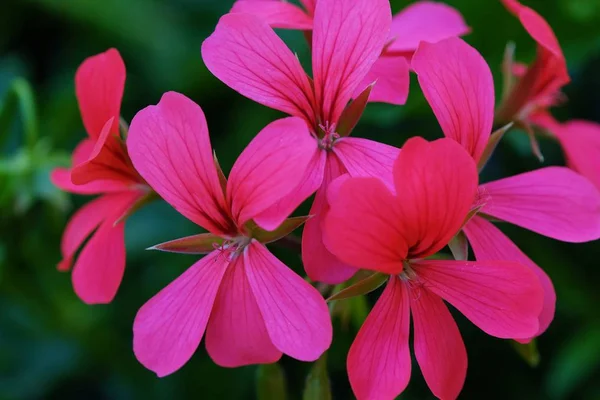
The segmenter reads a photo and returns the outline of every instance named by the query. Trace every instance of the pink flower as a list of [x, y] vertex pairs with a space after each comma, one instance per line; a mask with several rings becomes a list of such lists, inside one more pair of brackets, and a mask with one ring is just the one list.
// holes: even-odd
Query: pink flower
[[537, 278], [530, 268], [515, 261], [475, 261], [431, 260], [425, 259], [441, 250], [461, 228], [476, 197], [478, 179], [476, 165], [467, 152], [451, 139], [441, 139], [431, 143], [417, 137], [407, 140], [394, 166], [395, 195], [377, 178], [366, 177], [346, 179], [329, 192], [331, 208], [325, 220], [325, 241], [336, 256], [356, 267], [374, 270], [391, 275], [386, 288], [360, 330], [349, 352], [347, 366], [351, 385], [358, 399], [392, 399], [403, 391], [410, 379], [411, 361], [408, 345], [411, 312], [414, 325], [414, 352], [426, 382], [436, 396], [445, 399], [455, 399], [463, 386], [467, 367], [466, 350], [456, 324], [442, 299], [451, 304], [487, 334], [501, 338], [531, 337], [538, 329], [538, 319], [542, 306], [543, 291]]
[[388, 0], [319, 0], [314, 12], [312, 71], [313, 83], [302, 68], [297, 58], [265, 22], [250, 14], [234, 13], [222, 17], [215, 31], [202, 45], [202, 55], [207, 66], [212, 73], [236, 91], [262, 104], [304, 119], [309, 127], [313, 146], [305, 150], [311, 159], [308, 169], [300, 185], [274, 207], [254, 219], [266, 229], [275, 228], [270, 212], [289, 214], [299, 201], [317, 191], [310, 214], [315, 216], [306, 223], [302, 240], [302, 255], [305, 268], [311, 279], [331, 283], [339, 283], [349, 278], [356, 270], [335, 258], [323, 245], [321, 227], [323, 216], [328, 207], [325, 198], [326, 189], [333, 179], [346, 172], [353, 176], [374, 175], [391, 183], [391, 167], [399, 150], [393, 147], [364, 139], [346, 137], [349, 131], [340, 129], [346, 122], [341, 117], [349, 101], [381, 53], [388, 38], [391, 14]]
[[[549, 167], [480, 185], [480, 194], [475, 205], [479, 213], [488, 218], [509, 222], [555, 239], [570, 242], [583, 242], [600, 238], [600, 193], [586, 178], [566, 168]], [[421, 44], [413, 59], [413, 67], [417, 73], [424, 93], [446, 135], [460, 143], [473, 157], [478, 162], [488, 142], [493, 120], [493, 106], [494, 92], [491, 74], [483, 58], [473, 49], [459, 39], [449, 39], [435, 44]], [[540, 334], [547, 328], [553, 318], [556, 296], [549, 277], [493, 225], [482, 217], [475, 217], [464, 229], [475, 253], [477, 260], [493, 260], [502, 259], [518, 261], [528, 266], [537, 274], [545, 289], [544, 308], [540, 317]], [[449, 64], [446, 60], [455, 60]], [[443, 62], [447, 67], [441, 68]]]
[[[443, 3], [430, 1], [418, 1], [408, 6], [393, 17], [386, 45], [379, 57], [356, 90], [355, 95], [359, 94], [366, 87], [376, 81], [375, 85], [369, 98], [370, 102], [382, 102], [399, 105], [405, 104], [409, 89], [409, 61], [421, 40], [433, 43], [446, 38], [466, 35], [470, 30], [463, 18], [457, 10]], [[316, 0], [302, 0], [303, 9], [284, 0], [238, 0], [234, 5], [231, 12], [249, 13], [255, 15], [274, 28], [293, 29], [308, 31], [312, 30], [315, 11]]]
[[518, 64], [514, 68], [513, 72], [517, 79], [516, 83], [504, 100], [498, 112], [498, 118], [503, 121], [509, 121], [514, 120], [527, 122], [531, 114], [545, 110], [549, 107], [556, 104], [560, 98], [560, 89], [570, 81], [564, 56], [554, 33], [546, 21], [536, 12], [530, 8], [523, 5], [517, 0], [501, 0], [506, 8], [518, 18], [524, 27], [537, 44], [537, 56], [533, 63], [529, 66]]
[[125, 265], [124, 217], [131, 208], [149, 193], [149, 189], [142, 178], [137, 174], [130, 161], [124, 144], [119, 135], [119, 116], [125, 81], [125, 66], [117, 49], [111, 49], [105, 52], [86, 59], [77, 70], [75, 81], [77, 97], [84, 125], [89, 136], [81, 142], [73, 152], [73, 168], [58, 168], [52, 171], [51, 179], [54, 184], [67, 192], [86, 195], [97, 194], [102, 195], [87, 204], [75, 213], [65, 229], [61, 245], [63, 257], [57, 269], [65, 271], [70, 268], [76, 252], [91, 234], [90, 239], [83, 247], [74, 265], [72, 277], [75, 292], [86, 303], [108, 303], [114, 298], [123, 276]]
[[[211, 358], [219, 365], [228, 367], [275, 362], [283, 353], [303, 361], [315, 361], [329, 346], [332, 339], [332, 329], [327, 306], [320, 293], [274, 257], [254, 234], [254, 220], [261, 225], [257, 217], [272, 207], [299, 184], [312, 156], [309, 150], [314, 145], [304, 122], [298, 118], [287, 118], [273, 122], [260, 132], [236, 161], [227, 180], [215, 166], [204, 115], [199, 106], [181, 94], [171, 92], [164, 95], [158, 105], [145, 108], [134, 117], [128, 139], [128, 146], [134, 165], [158, 194], [188, 219], [207, 229], [210, 233], [182, 239], [174, 243], [195, 242], [202, 246], [195, 251], [209, 253], [151, 299], [139, 310], [134, 323], [134, 352], [141, 363], [161, 376], [168, 375], [183, 366], [195, 352], [206, 329], [206, 347]], [[287, 218], [288, 212], [283, 209], [270, 213], [270, 221], [276, 228]]]

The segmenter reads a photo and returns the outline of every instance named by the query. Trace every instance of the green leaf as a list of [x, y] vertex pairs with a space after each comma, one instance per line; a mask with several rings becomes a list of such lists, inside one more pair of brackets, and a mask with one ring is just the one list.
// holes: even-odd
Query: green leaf
[[327, 372], [327, 353], [324, 353], [313, 365], [307, 377], [303, 396], [303, 400], [331, 400], [332, 398], [330, 384]]
[[284, 238], [302, 225], [311, 217], [309, 216], [301, 216], [297, 217], [292, 217], [287, 219], [277, 228], [273, 231], [265, 231], [253, 222], [247, 224], [251, 233], [252, 237], [262, 243], [270, 243]]
[[356, 126], [362, 115], [368, 102], [369, 97], [375, 82], [373, 82], [357, 97], [345, 108], [340, 118], [336, 131], [341, 136], [348, 136]]
[[448, 244], [449, 247], [455, 260], [463, 261], [468, 260], [469, 248], [469, 244], [465, 234], [464, 234], [462, 230], [452, 238]]
[[0, 105], [0, 146], [2, 146], [8, 137], [16, 111], [17, 105], [20, 110], [22, 123], [26, 141], [26, 146], [31, 151], [37, 142], [38, 132], [36, 110], [34, 97], [32, 89], [28, 82], [22, 78], [17, 78], [11, 84], [3, 101]]
[[381, 273], [374, 273], [369, 276], [343, 289], [329, 297], [326, 301], [330, 302], [338, 300], [346, 299], [362, 295], [369, 293], [375, 290], [385, 283], [389, 276]]
[[223, 238], [216, 236], [210, 233], [201, 233], [203, 234], [194, 235], [162, 243], [149, 248], [146, 250], [157, 250], [167, 252], [187, 254], [205, 254], [215, 250], [215, 245], [219, 245], [223, 244], [224, 240]]
[[528, 343], [520, 343], [516, 341], [511, 341], [513, 347], [522, 358], [532, 367], [538, 367], [540, 360], [540, 355], [537, 346], [537, 342], [535, 338]]
[[278, 363], [259, 365], [257, 372], [257, 400], [283, 400], [287, 399], [286, 381], [284, 373], [282, 369]]

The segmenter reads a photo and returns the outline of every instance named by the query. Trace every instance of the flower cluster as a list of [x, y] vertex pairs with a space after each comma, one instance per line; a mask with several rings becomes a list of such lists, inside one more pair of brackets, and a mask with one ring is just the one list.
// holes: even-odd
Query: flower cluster
[[[468, 357], [459, 331], [445, 301], [490, 336], [526, 343], [545, 331], [553, 319], [556, 298], [550, 277], [494, 225], [504, 221], [564, 242], [582, 242], [600, 239], [600, 127], [586, 121], [557, 122], [547, 110], [561, 100], [560, 90], [569, 80], [565, 59], [550, 27], [538, 13], [514, 0], [501, 1], [538, 44], [537, 57], [529, 67], [513, 61], [509, 51], [505, 61], [503, 98], [496, 110], [492, 73], [480, 54], [460, 38], [471, 31], [457, 10], [438, 2], [418, 1], [392, 17], [389, 0], [302, 0], [303, 8], [280, 0], [238, 0], [202, 45], [202, 60], [216, 77], [243, 96], [289, 115], [269, 124], [254, 137], [225, 176], [212, 149], [203, 109], [181, 93], [166, 92], [158, 103], [136, 113], [129, 128], [119, 115], [126, 71], [119, 53], [113, 49], [85, 60], [75, 75], [76, 93], [88, 137], [73, 151], [73, 168], [53, 170], [51, 178], [58, 187], [72, 193], [101, 195], [76, 212], [64, 231], [60, 270], [69, 270], [79, 248], [72, 275], [74, 290], [86, 304], [111, 302], [123, 277], [125, 262], [124, 224], [128, 216], [151, 199], [160, 198], [208, 232], [152, 246], [154, 250], [205, 255], [140, 308], [133, 324], [133, 351], [140, 362], [161, 377], [175, 372], [191, 358], [204, 336], [207, 352], [217, 365], [229, 367], [276, 362], [284, 354], [302, 361], [315, 361], [330, 347], [333, 334], [327, 302], [310, 281], [331, 285], [347, 282], [359, 269], [386, 277], [387, 284], [349, 350], [347, 365], [351, 386], [358, 399], [392, 399], [407, 387], [412, 369], [409, 342], [411, 319], [414, 355], [430, 390], [440, 399], [455, 399], [464, 386]], [[446, 137], [430, 142], [418, 137], [410, 138], [401, 149], [351, 135], [369, 101], [403, 105], [408, 97], [410, 72], [417, 74], [419, 85]], [[478, 176], [504, 133], [514, 124], [530, 133], [534, 151], [541, 157], [534, 133], [548, 132], [562, 144], [569, 167], [548, 167], [482, 184]], [[301, 257], [310, 282], [297, 275], [270, 252], [265, 244], [280, 240], [302, 225]], [[311, 49], [312, 77], [272, 28], [303, 30]], [[297, 207], [314, 194], [308, 217], [290, 217]], [[448, 246], [454, 259], [439, 255]]]

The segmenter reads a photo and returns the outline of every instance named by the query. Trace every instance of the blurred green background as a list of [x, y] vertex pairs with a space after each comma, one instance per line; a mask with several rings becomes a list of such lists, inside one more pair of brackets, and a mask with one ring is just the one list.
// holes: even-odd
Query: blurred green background
[[[137, 308], [194, 262], [195, 257], [144, 251], [149, 245], [198, 232], [197, 228], [160, 201], [149, 205], [129, 219], [127, 226], [128, 263], [122, 287], [112, 305], [86, 307], [72, 292], [70, 274], [56, 272], [61, 234], [69, 215], [89, 198], [62, 194], [49, 183], [48, 174], [53, 167], [68, 164], [71, 150], [85, 136], [74, 94], [73, 74], [83, 58], [117, 46], [127, 65], [127, 82], [122, 114], [128, 122], [139, 109], [158, 102], [163, 91], [178, 90], [201, 104], [207, 116], [213, 144], [224, 168], [228, 170], [241, 150], [261, 128], [281, 114], [247, 100], [226, 87], [206, 70], [200, 56], [200, 45], [233, 0], [1, 0], [0, 5], [0, 100], [7, 111], [0, 118], [0, 399], [158, 399], [187, 398], [212, 399], [257, 399], [257, 382], [274, 382], [270, 369], [251, 367], [227, 369], [213, 365], [202, 345], [188, 364], [172, 376], [160, 379], [140, 365], [133, 356], [131, 325]], [[490, 338], [457, 314], [469, 356], [469, 370], [462, 399], [600, 399], [600, 269], [600, 248], [597, 243], [575, 245], [557, 242], [517, 228], [501, 227], [535, 261], [549, 273], [556, 287], [558, 301], [555, 322], [538, 341], [541, 362], [533, 369], [512, 348], [510, 342]], [[578, 118], [600, 121], [600, 0], [531, 0], [523, 2], [539, 11], [554, 28], [566, 54], [574, 82], [565, 89], [569, 102], [554, 113], [562, 120]], [[474, 31], [465, 39], [478, 49], [490, 64], [500, 89], [499, 66], [507, 40], [516, 41], [518, 60], [532, 60], [536, 47], [516, 20], [497, 1], [447, 0], [461, 11]], [[440, 138], [440, 130], [414, 79], [407, 107], [371, 104], [354, 134], [400, 146], [411, 135]], [[345, 355], [365, 313], [365, 304], [372, 304], [377, 294], [340, 305], [342, 315], [334, 320], [334, 342], [328, 356], [328, 370], [334, 400], [352, 398], [345, 370]], [[510, 175], [539, 167], [524, 135], [514, 131], [503, 141], [485, 172], [484, 179]], [[310, 365], [284, 357], [280, 363], [290, 399], [300, 399]], [[414, 363], [412, 380], [402, 399], [433, 399]], [[308, 49], [300, 32], [280, 32], [288, 44], [306, 62]], [[31, 83], [35, 109], [25, 100], [23, 109], [8, 93], [17, 78], [16, 88], [27, 96], [27, 82]], [[546, 164], [563, 164], [561, 152], [554, 142], [542, 141]], [[275, 254], [301, 273], [302, 267], [297, 253], [272, 245]], [[411, 2], [391, 0], [395, 12]], [[271, 388], [272, 398], [279, 398]]]

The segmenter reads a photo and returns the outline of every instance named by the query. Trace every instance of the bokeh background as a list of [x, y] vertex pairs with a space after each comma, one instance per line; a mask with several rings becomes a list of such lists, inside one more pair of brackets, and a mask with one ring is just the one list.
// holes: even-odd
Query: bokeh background
[[[277, 367], [226, 369], [213, 365], [202, 345], [188, 364], [172, 376], [160, 379], [137, 362], [132, 351], [132, 321], [139, 306], [193, 263], [196, 257], [152, 252], [143, 249], [159, 242], [198, 232], [198, 228], [161, 202], [150, 204], [127, 222], [128, 263], [122, 287], [112, 305], [86, 306], [73, 293], [69, 274], [56, 271], [61, 233], [69, 216], [89, 198], [63, 194], [52, 186], [47, 176], [53, 167], [68, 164], [71, 150], [85, 134], [77, 109], [73, 79], [77, 67], [84, 58], [116, 46], [127, 64], [127, 82], [122, 114], [128, 122], [139, 109], [158, 102], [163, 91], [178, 90], [200, 103], [207, 115], [212, 142], [226, 171], [258, 130], [281, 114], [246, 99], [226, 87], [208, 72], [200, 57], [200, 44], [211, 32], [220, 16], [230, 8], [232, 0], [1, 0], [0, 5], [0, 165], [0, 399], [255, 399], [282, 398], [279, 389], [283, 376], [289, 399], [301, 399], [310, 365], [284, 357]], [[508, 342], [488, 337], [460, 316], [456, 316], [469, 353], [469, 371], [461, 399], [600, 399], [600, 246], [596, 243], [574, 245], [557, 242], [520, 229], [502, 226], [503, 230], [553, 278], [558, 297], [556, 320], [538, 342], [540, 364], [532, 368]], [[553, 26], [566, 54], [573, 81], [565, 90], [569, 101], [554, 113], [562, 120], [578, 118], [600, 121], [600, 2], [596, 0], [529, 0], [523, 2], [539, 11]], [[536, 47], [516, 20], [497, 1], [447, 0], [461, 11], [473, 30], [465, 39], [479, 50], [491, 66], [499, 93], [501, 85], [500, 64], [506, 42], [511, 40], [517, 43], [517, 59], [531, 61]], [[400, 146], [409, 136], [441, 137], [441, 132], [414, 79], [407, 106], [370, 105], [355, 134]], [[340, 305], [334, 322], [335, 336], [327, 361], [333, 399], [353, 398], [345, 371], [345, 355], [369, 307], [379, 293]], [[506, 176], [540, 167], [524, 134], [514, 130], [504, 139], [485, 172], [484, 179]], [[402, 399], [432, 399], [415, 363], [411, 382]], [[286, 41], [305, 63], [308, 59], [307, 47], [301, 33], [281, 32]], [[563, 164], [562, 154], [555, 142], [541, 141], [547, 164]], [[272, 250], [298, 272], [303, 271], [298, 253], [274, 245]], [[23, 95], [21, 104], [7, 92], [18, 77], [16, 86]], [[395, 12], [411, 2], [403, 0], [391, 0]]]

